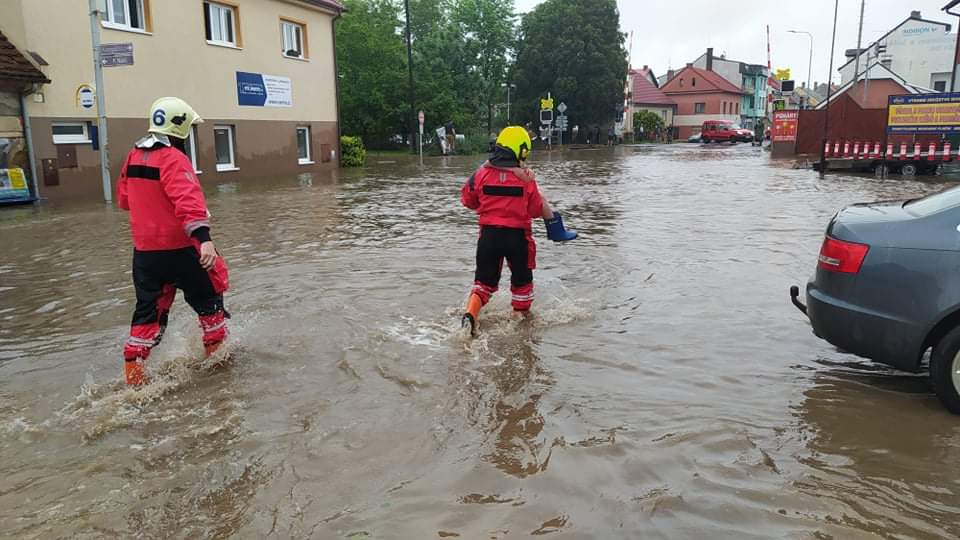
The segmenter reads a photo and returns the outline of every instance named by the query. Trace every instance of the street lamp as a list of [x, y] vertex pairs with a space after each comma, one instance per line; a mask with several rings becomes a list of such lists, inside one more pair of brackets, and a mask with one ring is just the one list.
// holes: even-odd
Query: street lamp
[[507, 88], [507, 125], [510, 125], [510, 102], [511, 104], [510, 97], [510, 90], [516, 88], [516, 84], [501, 83], [501, 88]]
[[808, 71], [808, 75], [807, 86], [808, 92], [812, 91], [812, 88], [810, 88], [811, 83], [812, 61], [813, 37], [811, 33], [804, 31], [788, 30], [789, 33], [800, 34], [806, 34], [810, 40], [809, 55]]

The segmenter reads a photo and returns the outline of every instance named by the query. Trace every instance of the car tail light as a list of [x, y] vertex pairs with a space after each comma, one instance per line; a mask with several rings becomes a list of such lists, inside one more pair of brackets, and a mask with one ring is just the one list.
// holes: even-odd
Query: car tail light
[[843, 273], [858, 273], [869, 250], [869, 245], [842, 241], [827, 236], [824, 240], [818, 258], [819, 262], [818, 266], [826, 270]]

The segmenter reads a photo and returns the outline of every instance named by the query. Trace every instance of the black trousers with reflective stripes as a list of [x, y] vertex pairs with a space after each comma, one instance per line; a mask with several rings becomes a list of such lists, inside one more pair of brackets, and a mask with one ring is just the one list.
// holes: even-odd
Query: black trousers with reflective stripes
[[501, 278], [503, 260], [507, 259], [511, 272], [511, 285], [515, 288], [533, 283], [533, 274], [529, 262], [530, 251], [525, 229], [488, 226], [483, 225], [477, 247], [475, 280], [489, 287], [496, 289]]
[[[158, 310], [157, 300], [164, 294], [164, 288], [171, 285], [183, 291], [185, 300], [199, 316], [213, 315], [223, 310], [223, 296], [216, 293], [208, 273], [199, 263], [199, 254], [195, 248], [188, 247], [175, 250], [151, 251], [134, 251], [133, 264], [133, 278], [137, 299], [137, 303], [132, 323], [133, 326], [157, 323], [162, 310]], [[159, 321], [162, 325], [167, 321]]]

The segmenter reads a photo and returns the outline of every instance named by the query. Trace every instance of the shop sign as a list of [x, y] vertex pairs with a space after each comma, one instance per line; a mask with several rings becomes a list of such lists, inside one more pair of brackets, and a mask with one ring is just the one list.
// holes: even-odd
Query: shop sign
[[772, 142], [793, 142], [797, 141], [798, 121], [799, 115], [798, 111], [776, 111], [773, 115]]

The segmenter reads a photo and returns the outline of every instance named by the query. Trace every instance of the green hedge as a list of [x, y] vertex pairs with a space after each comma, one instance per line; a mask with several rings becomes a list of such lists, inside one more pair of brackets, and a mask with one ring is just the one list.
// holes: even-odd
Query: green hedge
[[363, 167], [366, 156], [366, 151], [362, 139], [358, 136], [341, 136], [340, 142], [341, 144], [341, 159], [343, 167]]

